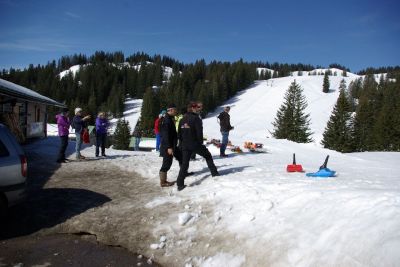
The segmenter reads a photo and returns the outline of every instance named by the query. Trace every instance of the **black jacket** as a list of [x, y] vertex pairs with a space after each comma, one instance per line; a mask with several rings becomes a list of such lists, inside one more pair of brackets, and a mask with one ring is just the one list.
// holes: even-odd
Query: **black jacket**
[[219, 119], [220, 127], [220, 131], [223, 132], [228, 132], [233, 129], [233, 128], [230, 123], [230, 116], [227, 112], [223, 111], [224, 112], [221, 112], [217, 118]]
[[87, 127], [86, 124], [86, 123], [82, 118], [81, 116], [77, 116], [77, 115], [73, 117], [73, 120], [71, 126], [75, 129], [75, 133], [82, 133], [83, 129]]
[[203, 144], [203, 132], [202, 121], [199, 117], [199, 115], [192, 112], [189, 112], [184, 115], [179, 124], [178, 129], [178, 138], [180, 142], [180, 148], [183, 150], [192, 150], [192, 151], [196, 149]]
[[177, 141], [177, 135], [175, 123], [172, 117], [165, 113], [165, 117], [161, 120], [159, 125], [160, 131], [160, 136], [161, 140], [160, 147], [160, 153], [163, 157], [165, 155], [164, 154], [168, 148], [176, 149]]

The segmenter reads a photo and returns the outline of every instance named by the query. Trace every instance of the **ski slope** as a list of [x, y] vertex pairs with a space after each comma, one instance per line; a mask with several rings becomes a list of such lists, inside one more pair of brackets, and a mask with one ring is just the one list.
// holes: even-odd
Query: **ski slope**
[[[294, 76], [272, 79], [265, 81], [258, 81], [252, 87], [240, 92], [234, 97], [223, 104], [231, 106], [230, 117], [231, 115], [231, 124], [236, 128], [231, 133], [230, 138], [234, 141], [241, 143], [246, 140], [259, 142], [264, 141], [266, 137], [270, 137], [273, 130], [272, 122], [274, 121], [277, 111], [284, 101], [284, 95], [290, 85], [294, 80], [301, 86], [308, 105], [305, 112], [310, 114], [311, 121], [310, 128], [313, 133], [312, 137], [317, 145], [321, 142], [323, 133], [339, 94], [339, 86], [342, 79], [346, 81], [347, 85], [352, 81], [360, 77], [353, 74], [349, 77], [335, 76], [329, 76], [330, 82], [330, 93], [322, 93], [323, 76]], [[204, 126], [206, 135], [211, 138], [220, 136], [218, 122], [215, 117], [222, 111], [222, 107], [208, 115], [204, 122]]]

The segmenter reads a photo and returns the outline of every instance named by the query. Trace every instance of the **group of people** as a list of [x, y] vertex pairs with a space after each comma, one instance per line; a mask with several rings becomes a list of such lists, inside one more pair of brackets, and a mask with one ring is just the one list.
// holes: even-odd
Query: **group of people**
[[[190, 159], [197, 154], [205, 159], [212, 176], [219, 176], [219, 173], [213, 161], [212, 155], [203, 143], [203, 127], [201, 115], [203, 107], [202, 103], [198, 102], [190, 102], [187, 106], [186, 113], [176, 120], [174, 119], [177, 114], [177, 109], [174, 104], [168, 105], [165, 115], [162, 116], [159, 121], [160, 147], [160, 154], [163, 158], [163, 162], [159, 172], [161, 188], [171, 186], [175, 183], [167, 181], [167, 174], [172, 164], [174, 156], [179, 163], [180, 169], [177, 179], [177, 188], [179, 192], [187, 186], [184, 183], [185, 178], [189, 175], [188, 171]], [[229, 131], [234, 128], [230, 125], [229, 107], [225, 107], [224, 111], [217, 117], [219, 121], [223, 138], [223, 145], [220, 150], [220, 156], [226, 157], [225, 151], [228, 140]]]
[[[219, 173], [213, 161], [212, 155], [203, 143], [203, 127], [201, 113], [204, 105], [200, 102], [190, 102], [184, 110], [178, 115], [177, 108], [174, 104], [170, 104], [167, 108], [161, 112], [155, 122], [156, 148], [163, 160], [159, 173], [161, 187], [168, 187], [175, 184], [167, 180], [167, 173], [172, 165], [174, 156], [179, 163], [180, 169], [176, 182], [179, 192], [185, 188], [184, 179], [189, 175], [188, 170], [190, 160], [197, 154], [205, 159], [212, 176], [219, 176]], [[69, 117], [69, 110], [65, 108], [56, 117], [61, 144], [57, 160], [58, 163], [68, 162], [65, 154], [68, 143], [69, 130], [70, 126], [75, 130], [76, 142], [75, 151], [77, 160], [86, 159], [80, 152], [83, 140], [83, 135], [87, 129], [87, 122], [91, 117], [90, 115], [84, 116], [81, 108], [75, 108], [75, 115], [71, 121]], [[105, 150], [107, 134], [109, 123], [104, 112], [99, 112], [96, 121], [96, 145], [95, 156], [99, 158], [101, 149], [101, 156], [106, 157]], [[222, 136], [222, 140], [220, 150], [220, 157], [227, 157], [225, 151], [228, 143], [229, 133], [234, 127], [231, 126], [229, 112], [231, 108], [227, 105], [217, 118], [220, 125], [220, 129]], [[139, 150], [139, 144], [142, 132], [138, 125], [132, 134], [136, 137], [135, 150]]]
[[[60, 114], [56, 115], [56, 119], [58, 128], [58, 134], [60, 138], [61, 143], [57, 159], [57, 163], [64, 163], [68, 161], [65, 154], [68, 144], [69, 130], [71, 126], [75, 131], [76, 142], [75, 149], [75, 155], [77, 160], [81, 160], [86, 158], [81, 154], [81, 148], [83, 141], [85, 132], [87, 134], [87, 121], [92, 117], [89, 115], [83, 117], [83, 112], [81, 108], [77, 107], [74, 111], [74, 116], [71, 121], [69, 115], [69, 110], [65, 107]], [[99, 112], [96, 121], [96, 145], [95, 156], [98, 157], [100, 156], [100, 147], [101, 149], [101, 156], [106, 157], [105, 151], [107, 134], [107, 130], [109, 126], [109, 121], [108, 121], [104, 112]]]

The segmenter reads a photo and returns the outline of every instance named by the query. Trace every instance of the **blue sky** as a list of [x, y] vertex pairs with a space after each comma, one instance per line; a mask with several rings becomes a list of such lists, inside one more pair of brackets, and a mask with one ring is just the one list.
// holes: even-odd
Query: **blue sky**
[[187, 63], [200, 59], [211, 60], [234, 61], [242, 58], [247, 61], [255, 60], [264, 62], [299, 63], [327, 66], [331, 63], [338, 63], [346, 66], [355, 72], [370, 66], [376, 67], [400, 65], [400, 2], [395, 0], [369, 1], [341, 1], [302, 1], [212, 0], [181, 1], [123, 0], [67, 0], [0, 0], [0, 68], [23, 68], [31, 64], [45, 64], [51, 60], [76, 53], [90, 55], [98, 50], [110, 52], [123, 51], [126, 56], [138, 51], [154, 54], [167, 55]]

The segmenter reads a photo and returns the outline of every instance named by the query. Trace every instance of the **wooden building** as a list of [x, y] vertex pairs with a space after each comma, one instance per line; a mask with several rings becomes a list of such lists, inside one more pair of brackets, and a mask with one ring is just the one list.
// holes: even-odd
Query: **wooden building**
[[50, 106], [65, 107], [65, 105], [27, 88], [2, 79], [0, 79], [0, 123], [7, 125], [21, 143], [26, 141], [26, 139], [37, 137], [46, 137], [47, 113], [47, 107]]

